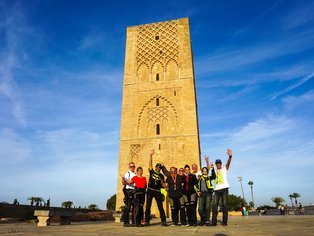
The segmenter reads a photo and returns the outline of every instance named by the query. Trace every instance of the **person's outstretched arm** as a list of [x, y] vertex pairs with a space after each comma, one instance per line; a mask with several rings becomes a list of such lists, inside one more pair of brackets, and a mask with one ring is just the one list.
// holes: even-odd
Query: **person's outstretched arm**
[[233, 150], [229, 149], [228, 148], [227, 153], [229, 157], [228, 160], [226, 164], [226, 169], [228, 170], [229, 169], [232, 157], [232, 151]]
[[151, 151], [150, 149], [149, 156], [149, 170], [152, 170], [153, 169], [152, 158], [153, 154], [154, 156], [154, 149], [152, 149]]
[[161, 169], [163, 173], [164, 173], [166, 177], [169, 177], [170, 175], [170, 173], [164, 165], [162, 165]]

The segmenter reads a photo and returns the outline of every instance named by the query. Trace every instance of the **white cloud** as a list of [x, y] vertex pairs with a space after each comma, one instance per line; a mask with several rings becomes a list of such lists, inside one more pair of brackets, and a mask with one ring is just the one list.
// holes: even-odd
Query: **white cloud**
[[286, 108], [291, 110], [292, 109], [298, 108], [302, 106], [305, 103], [309, 103], [313, 108], [314, 98], [314, 90], [311, 90], [307, 92], [306, 93], [299, 96], [287, 96], [282, 98], [282, 100]]
[[314, 73], [312, 73], [308, 75], [299, 80], [298, 82], [279, 92], [272, 96], [271, 99], [272, 100], [273, 100], [282, 95], [287, 93], [296, 88], [302, 85], [314, 77]]
[[[268, 116], [249, 123], [238, 131], [230, 136], [230, 142], [236, 146], [239, 151], [244, 151], [253, 149], [259, 146], [264, 142], [268, 142], [268, 140], [284, 133], [293, 129], [295, 125], [293, 119], [284, 117], [280, 117], [272, 115], [268, 115]], [[271, 146], [273, 143], [267, 143]]]
[[85, 162], [87, 158], [89, 162], [93, 162], [95, 163], [102, 162], [106, 159], [115, 157], [111, 155], [118, 151], [114, 149], [118, 146], [119, 139], [116, 131], [109, 131], [105, 133], [86, 131], [77, 130], [73, 129], [59, 129], [59, 130], [39, 132], [39, 139], [43, 139], [43, 144], [46, 146], [50, 153], [51, 162], [52, 162], [56, 165], [68, 163], [72, 165], [79, 166]]
[[61, 129], [50, 131], [39, 131], [31, 134], [32, 138], [28, 139], [22, 137], [10, 129], [4, 129], [0, 134], [0, 164], [1, 168], [0, 177], [0, 184], [6, 193], [0, 197], [5, 197], [7, 201], [16, 197], [23, 198], [30, 196], [40, 196], [46, 199], [50, 197], [53, 205], [60, 205], [62, 201], [73, 200], [76, 206], [84, 206], [95, 202], [99, 207], [104, 208], [105, 202], [116, 190], [116, 172], [117, 170], [119, 134], [115, 131], [101, 132], [96, 132], [72, 129]]
[[238, 45], [235, 49], [231, 49], [227, 51], [218, 52], [200, 60], [196, 61], [195, 65], [199, 75], [217, 72], [225, 72], [233, 70], [242, 69], [248, 66], [252, 66], [253, 64], [287, 55], [297, 53], [313, 47], [311, 43], [314, 39], [313, 32], [303, 32], [298, 35], [278, 41], [256, 44], [252, 46], [248, 46], [240, 48]]
[[22, 137], [11, 129], [6, 128], [0, 131], [0, 164], [2, 171], [0, 172], [4, 172], [7, 171], [7, 168], [25, 164], [29, 159], [31, 157], [32, 151], [29, 141]]
[[[0, 32], [4, 34], [5, 38], [5, 44], [1, 46], [0, 63], [0, 92], [9, 99], [12, 105], [12, 113], [18, 123], [25, 126], [26, 122], [25, 111], [23, 102], [22, 95], [16, 82], [15, 83], [14, 73], [15, 69], [21, 66], [20, 62], [20, 58], [25, 56], [26, 53], [20, 47], [21, 44], [25, 35], [29, 33], [28, 29], [25, 24], [24, 19], [22, 12], [17, 4], [13, 9], [6, 9], [2, 7], [5, 13], [3, 21], [3, 25], [1, 25]], [[21, 50], [21, 55], [19, 54]]]
[[309, 2], [305, 1], [306, 2], [300, 2], [296, 4], [294, 10], [292, 11], [281, 19], [280, 22], [283, 28], [287, 29], [291, 29], [300, 27], [306, 24], [313, 24], [314, 19], [313, 12], [313, 2]]

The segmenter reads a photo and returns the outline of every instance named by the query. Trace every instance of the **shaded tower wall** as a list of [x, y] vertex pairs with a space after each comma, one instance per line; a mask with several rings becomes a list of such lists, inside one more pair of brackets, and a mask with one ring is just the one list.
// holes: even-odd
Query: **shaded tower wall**
[[[123, 204], [123, 196], [121, 180], [120, 176], [128, 170], [128, 163], [132, 161], [138, 166], [143, 167], [144, 173], [148, 181], [149, 149], [156, 149], [153, 158], [153, 165], [161, 161], [167, 168], [171, 166], [182, 167], [186, 164], [196, 163], [200, 166], [200, 154], [196, 99], [192, 52], [191, 48], [189, 24], [188, 17], [175, 20], [136, 26], [127, 28], [124, 76], [120, 141], [120, 148], [118, 170], [117, 200], [116, 205], [117, 211]], [[153, 199], [152, 214], [159, 215]], [[170, 210], [165, 202], [165, 210]]]

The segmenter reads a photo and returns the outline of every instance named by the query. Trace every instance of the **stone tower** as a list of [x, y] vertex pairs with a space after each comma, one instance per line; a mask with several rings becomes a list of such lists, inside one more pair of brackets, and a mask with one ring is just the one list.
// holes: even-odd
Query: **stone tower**
[[[144, 173], [148, 180], [149, 150], [156, 149], [153, 158], [153, 167], [159, 161], [168, 168], [172, 166], [179, 167], [194, 163], [200, 165], [200, 154], [196, 99], [192, 52], [190, 39], [189, 22], [188, 18], [181, 19], [129, 27], [127, 29], [122, 108], [122, 112], [120, 136], [120, 147], [118, 173], [117, 198], [116, 206], [117, 210], [123, 205], [123, 196], [121, 180], [120, 176], [128, 170], [128, 163], [133, 161], [137, 167], [143, 167]], [[156, 206], [152, 205], [152, 213], [158, 215]], [[168, 208], [165, 204], [166, 213]]]

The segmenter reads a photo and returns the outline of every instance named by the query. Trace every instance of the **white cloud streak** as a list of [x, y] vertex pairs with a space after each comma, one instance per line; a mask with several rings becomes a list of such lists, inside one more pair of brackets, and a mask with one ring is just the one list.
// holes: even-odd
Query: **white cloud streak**
[[302, 85], [313, 78], [314, 77], [314, 73], [312, 73], [308, 75], [299, 80], [298, 82], [279, 92], [272, 96], [271, 99], [272, 100], [276, 99], [276, 98], [285, 94], [298, 87]]
[[[0, 26], [0, 31], [4, 32], [6, 45], [1, 48], [2, 52], [0, 55], [0, 61], [3, 61], [0, 65], [0, 92], [11, 101], [12, 107], [12, 113], [18, 123], [22, 125], [26, 125], [26, 119], [22, 96], [18, 86], [14, 78], [14, 70], [21, 66], [19, 61], [18, 48], [28, 30], [23, 21], [23, 16], [20, 10], [18, 5], [11, 9], [5, 9], [5, 7], [1, 7], [5, 13], [4, 23]], [[22, 53], [25, 58], [25, 52], [22, 51]]]

